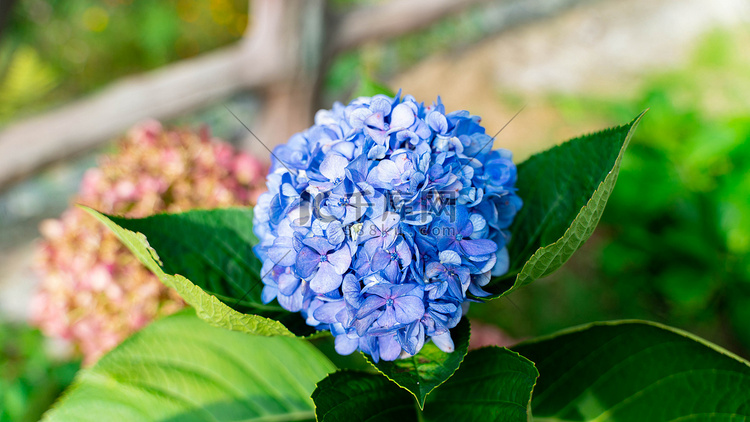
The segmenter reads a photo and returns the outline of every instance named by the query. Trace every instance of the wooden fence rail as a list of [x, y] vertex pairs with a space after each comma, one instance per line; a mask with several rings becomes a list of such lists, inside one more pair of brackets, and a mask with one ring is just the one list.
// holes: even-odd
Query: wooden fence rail
[[536, 19], [554, 15], [585, 0], [395, 0], [374, 6], [357, 8], [338, 16], [329, 13], [324, 0], [252, 0], [251, 5], [252, 24], [241, 42], [140, 75], [119, 80], [96, 93], [52, 111], [11, 124], [0, 132], [0, 189], [48, 164], [97, 146], [146, 118], [167, 119], [218, 101], [238, 91], [257, 90], [263, 95], [264, 103], [257, 133], [270, 144], [282, 142], [291, 134], [309, 125], [313, 113], [321, 78], [327, 65], [335, 55], [368, 42], [397, 37], [428, 26], [445, 17], [480, 3], [497, 16], [503, 16], [491, 30], [496, 32]]

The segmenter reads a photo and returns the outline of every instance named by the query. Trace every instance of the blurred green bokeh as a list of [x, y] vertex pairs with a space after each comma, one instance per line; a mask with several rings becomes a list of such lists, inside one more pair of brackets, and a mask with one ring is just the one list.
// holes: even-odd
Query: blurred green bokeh
[[80, 366], [78, 362], [61, 362], [48, 356], [42, 334], [38, 331], [18, 324], [0, 323], [0, 422], [36, 422], [59, 395], [71, 382]]
[[248, 2], [244, 0], [165, 0], [159, 1], [137, 0], [19, 0], [12, 12], [8, 26], [0, 42], [0, 126], [13, 119], [63, 103], [123, 76], [155, 68], [182, 58], [194, 56], [239, 39], [248, 24]]
[[[613, 125], [625, 122], [642, 109], [650, 108], [625, 156], [619, 180], [598, 231], [577, 255], [557, 274], [524, 288], [505, 299], [471, 307], [471, 315], [498, 325], [516, 337], [531, 337], [589, 321], [622, 318], [641, 318], [659, 321], [694, 332], [748, 357], [750, 353], [750, 75], [747, 34], [717, 32], [703, 38], [690, 64], [678, 70], [648, 76], [636, 91], [608, 97], [553, 96], [549, 98], [571, 125], [606, 121]], [[247, 0], [102, 0], [19, 0], [0, 43], [0, 125], [62, 104], [120, 78], [202, 53], [238, 40], [247, 26]], [[364, 75], [385, 79], [432, 54], [476, 42], [487, 34], [480, 13], [471, 11], [400, 39], [350, 52], [336, 58], [324, 81], [324, 103], [347, 97]], [[76, 371], [78, 363], [60, 364], [46, 355], [39, 332], [20, 326], [4, 325], [0, 327], [0, 421], [36, 420]], [[354, 4], [374, 3], [380, 0], [335, 0], [333, 5], [341, 10]]]
[[518, 336], [531, 336], [594, 320], [622, 318], [641, 318], [659, 321], [697, 332], [748, 357], [750, 350], [750, 77], [750, 58], [739, 53], [746, 38], [733, 33], [717, 32], [704, 38], [689, 65], [682, 69], [648, 77], [640, 91], [628, 97], [604, 98], [558, 97], [551, 99], [573, 121], [604, 120], [615, 124], [626, 121], [636, 111], [649, 108], [624, 158], [618, 181], [596, 234], [559, 273], [510, 297], [520, 308], [503, 299], [487, 309], [475, 305], [473, 312], [483, 319], [500, 321], [500, 325]]

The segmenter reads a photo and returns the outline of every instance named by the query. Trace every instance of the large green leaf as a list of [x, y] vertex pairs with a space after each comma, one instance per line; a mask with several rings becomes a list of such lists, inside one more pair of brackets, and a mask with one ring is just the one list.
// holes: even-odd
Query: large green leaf
[[514, 352], [496, 347], [490, 347], [470, 352], [456, 373], [428, 396], [424, 412], [420, 411], [411, 395], [379, 374], [353, 371], [336, 372], [319, 383], [312, 396], [316, 406], [316, 415], [319, 422], [342, 421], [447, 421], [451, 422], [489, 420], [515, 422], [526, 422], [529, 403], [538, 373], [530, 361]]
[[512, 238], [509, 244], [510, 270], [505, 276], [494, 278], [485, 290], [498, 297], [551, 273], [563, 265], [582, 244], [590, 237], [598, 223], [617, 178], [622, 156], [643, 114], [628, 124], [572, 140], [531, 157], [518, 166], [518, 195], [524, 200], [524, 205], [517, 215], [511, 228]]
[[425, 420], [453, 422], [468, 421], [493, 421], [526, 422], [528, 418], [527, 412], [537, 378], [539, 374], [533, 363], [517, 353], [504, 348], [486, 347], [469, 353], [459, 369], [451, 378], [433, 392], [428, 398], [424, 414]]
[[[454, 342], [455, 350], [451, 353], [444, 352], [431, 342], [426, 343], [419, 353], [411, 357], [394, 361], [381, 361], [372, 364], [385, 376], [414, 395], [420, 408], [424, 407], [425, 399], [428, 394], [454, 374], [461, 364], [468, 351], [470, 332], [470, 325], [467, 318], [463, 318], [461, 322], [451, 331], [452, 338]], [[368, 360], [372, 363], [371, 358], [367, 356]]]
[[312, 332], [299, 315], [290, 313], [277, 306], [263, 305], [260, 301], [261, 282], [259, 278], [260, 265], [251, 248], [257, 241], [252, 233], [252, 210], [248, 208], [236, 208], [209, 210], [196, 210], [178, 214], [160, 214], [141, 219], [131, 219], [107, 216], [89, 208], [83, 208], [111, 229], [127, 248], [167, 286], [175, 289], [186, 302], [196, 309], [198, 316], [216, 326], [252, 334], [267, 335], [306, 335]]
[[345, 370], [334, 373], [318, 383], [312, 395], [315, 406], [316, 418], [318, 422], [343, 422], [368, 421], [372, 422], [383, 421], [387, 422], [396, 421], [416, 421], [418, 411], [412, 396], [380, 374], [358, 371]]
[[202, 321], [190, 310], [156, 321], [131, 337], [101, 359], [91, 368], [82, 371], [68, 392], [45, 416], [44, 421], [181, 421], [301, 421], [314, 419], [314, 404], [309, 398], [317, 382], [335, 369], [325, 357], [305, 340], [293, 338], [253, 336], [214, 327]]
[[718, 347], [687, 333], [656, 324], [636, 321], [622, 321], [589, 325], [513, 347], [516, 351], [535, 362], [541, 374], [532, 401], [532, 411], [536, 421], [743, 421], [750, 417], [750, 364]]

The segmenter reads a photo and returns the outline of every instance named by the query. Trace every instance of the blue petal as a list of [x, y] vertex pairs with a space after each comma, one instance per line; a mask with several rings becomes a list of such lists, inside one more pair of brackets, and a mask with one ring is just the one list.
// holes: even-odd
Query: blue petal
[[363, 302], [360, 307], [357, 311], [356, 316], [359, 320], [370, 314], [374, 311], [386, 304], [386, 299], [376, 295], [371, 295], [366, 298]]
[[492, 276], [498, 276], [507, 273], [509, 266], [509, 258], [508, 251], [507, 247], [503, 247], [497, 251], [496, 256], [496, 262], [492, 270]]
[[400, 323], [405, 324], [413, 322], [421, 318], [424, 314], [424, 305], [422, 299], [414, 296], [403, 296], [395, 299], [394, 300], [395, 319]]
[[354, 352], [357, 348], [359, 344], [359, 337], [351, 338], [346, 334], [342, 334], [335, 337], [335, 348], [336, 352], [340, 355], [348, 355]]
[[282, 273], [279, 277], [277, 283], [279, 291], [284, 295], [291, 295], [296, 290], [300, 283], [300, 279], [292, 274], [286, 273]]
[[370, 110], [375, 113], [379, 113], [383, 116], [388, 116], [391, 112], [391, 101], [383, 97], [377, 97], [373, 98], [370, 104]]
[[314, 249], [320, 255], [326, 254], [335, 247], [329, 243], [327, 239], [320, 237], [313, 237], [302, 239], [302, 243], [310, 248]]
[[343, 277], [339, 274], [337, 272], [332, 265], [327, 262], [321, 262], [317, 271], [310, 281], [310, 288], [316, 293], [322, 294], [327, 293], [336, 289], [341, 285]]
[[288, 267], [294, 265], [296, 260], [296, 255], [293, 248], [293, 238], [289, 237], [277, 237], [272, 245], [268, 250], [268, 258], [273, 261], [277, 265]]
[[386, 361], [392, 361], [397, 359], [401, 353], [402, 349], [396, 338], [396, 333], [378, 337], [379, 349], [380, 354], [380, 358]]
[[280, 305], [285, 309], [291, 312], [298, 312], [302, 309], [304, 300], [302, 289], [299, 289], [291, 295], [279, 295], [277, 299]]
[[434, 336], [431, 337], [432, 341], [438, 348], [447, 353], [452, 353], [455, 349], [454, 344], [449, 332], [445, 332], [445, 333]]
[[352, 256], [348, 245], [344, 244], [341, 248], [336, 251], [332, 252], [327, 255], [327, 262], [331, 264], [335, 270], [337, 274], [343, 275], [350, 267], [351, 261]]
[[391, 116], [391, 121], [390, 125], [391, 131], [398, 130], [407, 129], [414, 123], [415, 119], [414, 111], [407, 105], [402, 103], [396, 106], [393, 110]]
[[267, 285], [265, 285], [262, 291], [261, 297], [262, 303], [267, 304], [271, 302], [277, 296], [278, 290], [275, 286]]
[[445, 250], [440, 252], [439, 256], [441, 264], [446, 264], [461, 265], [462, 261], [460, 255], [454, 251], [450, 250]]
[[346, 303], [342, 300], [327, 302], [322, 305], [315, 310], [313, 315], [315, 319], [319, 320], [319, 321], [331, 324], [337, 323], [341, 323], [344, 321], [338, 321], [336, 317], [339, 312], [345, 307]]
[[354, 327], [358, 335], [362, 336], [365, 335], [366, 331], [370, 329], [373, 323], [380, 315], [383, 311], [375, 311], [377, 312], [372, 312], [366, 316], [362, 318], [358, 319], [354, 322]]
[[387, 306], [385, 310], [378, 319], [378, 322], [382, 328], [386, 328], [387, 329], [393, 327], [396, 323], [396, 318], [394, 308], [391, 306]]
[[319, 170], [321, 174], [331, 181], [342, 181], [345, 175], [346, 168], [349, 162], [346, 158], [338, 154], [328, 154], [321, 164]]
[[343, 296], [346, 302], [351, 306], [358, 308], [362, 302], [360, 286], [360, 282], [356, 279], [355, 275], [350, 274], [345, 275], [343, 280], [342, 285]]
[[426, 121], [430, 128], [435, 132], [439, 134], [443, 134], [447, 133], [448, 129], [448, 123], [446, 118], [443, 114], [439, 112], [433, 111], [427, 117]]
[[487, 239], [477, 239], [475, 240], [464, 240], [459, 243], [461, 248], [466, 254], [466, 255], [475, 257], [477, 256], [493, 254], [497, 251], [497, 244], [491, 240]]
[[380, 271], [388, 265], [390, 261], [390, 253], [382, 249], [380, 249], [375, 252], [370, 264], [373, 271]]
[[308, 247], [304, 247], [297, 255], [295, 268], [298, 275], [302, 278], [306, 278], [310, 277], [318, 266], [321, 254]]

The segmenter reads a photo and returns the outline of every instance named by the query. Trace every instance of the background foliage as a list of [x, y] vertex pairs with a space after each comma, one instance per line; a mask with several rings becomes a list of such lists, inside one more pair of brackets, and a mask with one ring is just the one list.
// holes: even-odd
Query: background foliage
[[[742, 40], [730, 34], [718, 32], [703, 40], [687, 68], [651, 75], [631, 97], [553, 97], [548, 101], [557, 104], [573, 125], [595, 120], [621, 122], [638, 107], [650, 108], [622, 161], [620, 176], [595, 235], [561, 271], [544, 281], [520, 290], [508, 301], [493, 302], [494, 309], [472, 308], [475, 316], [497, 323], [517, 337], [538, 335], [589, 321], [625, 318], [640, 318], [668, 323], [698, 334], [746, 356], [750, 353], [750, 238], [750, 118], [750, 83], [745, 76], [750, 69], [750, 60], [736, 53]], [[509, 320], [497, 315], [514, 315]]]
[[[515, 292], [512, 298], [472, 307], [472, 315], [499, 326], [521, 339], [592, 320], [635, 317], [667, 322], [704, 336], [745, 356], [750, 355], [750, 200], [750, 99], [747, 76], [750, 72], [748, 57], [736, 53], [744, 39], [719, 32], [704, 40], [688, 67], [652, 76], [631, 93], [607, 97], [548, 97], [573, 126], [593, 121], [624, 122], [640, 109], [651, 108], [622, 163], [621, 176], [595, 236], [557, 275]], [[12, 24], [0, 43], [0, 124], [61, 103], [126, 74], [152, 68], [229, 43], [240, 36], [247, 3], [239, 0], [207, 2], [180, 0], [153, 2], [133, 0], [67, 0], [21, 0]], [[476, 16], [449, 21], [423, 33], [399, 41], [384, 48], [350, 53], [338, 58], [325, 81], [329, 98], [345, 97], [362, 72], [382, 77], [448, 46], [476, 40]], [[0, 355], [2, 417], [23, 421], [18, 410], [37, 400], [34, 391], [61, 390], [78, 364], [61, 365], [44, 353], [38, 333], [24, 328], [3, 328], [1, 333], [10, 339]], [[508, 101], [506, 93], [497, 99]], [[339, 0], [343, 7], [351, 1]]]

